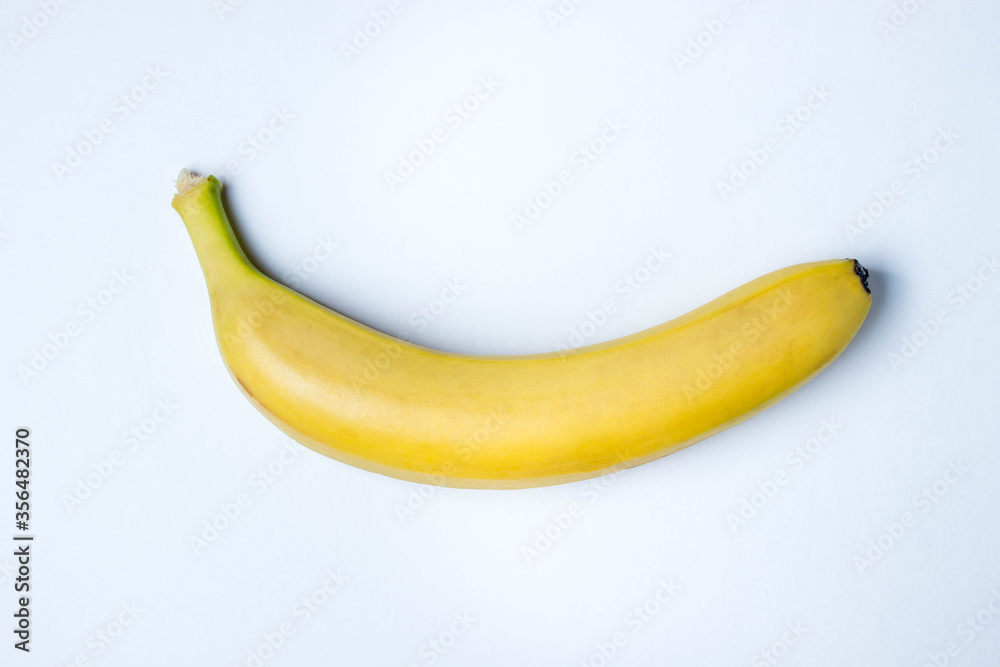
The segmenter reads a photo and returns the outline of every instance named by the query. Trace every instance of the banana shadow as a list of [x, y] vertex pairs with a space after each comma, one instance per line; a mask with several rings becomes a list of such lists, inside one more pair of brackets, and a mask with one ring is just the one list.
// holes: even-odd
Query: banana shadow
[[233, 209], [230, 198], [230, 191], [234, 189], [230, 183], [224, 182], [220, 195], [223, 207], [237, 242], [252, 265], [263, 274], [277, 283], [324, 306], [371, 328], [381, 330], [371, 324], [360, 319], [337, 304], [331, 304], [321, 295], [316, 294], [306, 286], [300, 285], [293, 287], [281, 276], [270, 270], [260, 261], [260, 257], [252, 245], [248, 243], [241, 231], [242, 224], [237, 213]]
[[[239, 219], [239, 217], [234, 211], [233, 206], [230, 200], [230, 192], [234, 187], [230, 182], [223, 181], [223, 186], [220, 193], [220, 196], [225, 213], [238, 243], [242, 250], [254, 267], [263, 272], [264, 271], [259, 260], [259, 256], [247, 242], [241, 231], [242, 224]], [[274, 276], [269, 275], [269, 273], [265, 272], [268, 277], [277, 280]]]

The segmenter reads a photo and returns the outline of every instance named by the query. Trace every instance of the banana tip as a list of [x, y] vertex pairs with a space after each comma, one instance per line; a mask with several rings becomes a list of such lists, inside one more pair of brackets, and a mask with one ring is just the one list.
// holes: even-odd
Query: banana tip
[[854, 258], [853, 263], [855, 272], [859, 277], [864, 288], [868, 294], [871, 294], [871, 290], [868, 281], [869, 271]]

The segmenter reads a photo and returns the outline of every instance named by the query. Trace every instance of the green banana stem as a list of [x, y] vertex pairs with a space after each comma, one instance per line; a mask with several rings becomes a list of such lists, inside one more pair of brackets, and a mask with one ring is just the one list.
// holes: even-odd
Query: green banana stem
[[[176, 183], [177, 192], [172, 201], [172, 206], [180, 213], [192, 241], [204, 274], [210, 286], [216, 285], [221, 278], [235, 269], [245, 269], [251, 267], [235, 236], [224, 210], [221, 199], [221, 182], [214, 176], [205, 177], [199, 176], [185, 169], [181, 171]], [[195, 188], [203, 183], [207, 186], [202, 188]]]

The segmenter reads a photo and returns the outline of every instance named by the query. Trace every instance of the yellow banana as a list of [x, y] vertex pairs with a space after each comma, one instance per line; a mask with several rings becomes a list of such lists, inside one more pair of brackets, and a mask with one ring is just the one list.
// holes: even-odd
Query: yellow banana
[[454, 487], [507, 489], [549, 485], [585, 479], [657, 459], [736, 424], [788, 395], [823, 369], [845, 348], [863, 323], [871, 303], [866, 270], [854, 260], [832, 260], [792, 266], [758, 278], [679, 318], [624, 338], [563, 353], [487, 357], [444, 353], [390, 337], [330, 310], [264, 276], [250, 264], [234, 237], [220, 199], [221, 183], [214, 177], [201, 177], [182, 171], [173, 203], [190, 233], [207, 282], [218, 344], [231, 375], [252, 404], [288, 435], [320, 453], [361, 468], [410, 481]]

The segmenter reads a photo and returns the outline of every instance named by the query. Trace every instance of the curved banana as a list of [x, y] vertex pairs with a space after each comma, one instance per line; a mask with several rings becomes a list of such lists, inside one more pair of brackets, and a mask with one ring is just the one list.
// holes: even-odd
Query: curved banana
[[835, 260], [792, 266], [761, 277], [679, 318], [624, 338], [563, 353], [488, 357], [444, 353], [392, 338], [330, 310], [264, 276], [249, 263], [234, 236], [220, 200], [221, 184], [215, 177], [201, 177], [182, 171], [173, 201], [190, 234], [207, 281], [218, 344], [232, 377], [253, 405], [290, 436], [318, 452], [360, 468], [411, 481], [453, 487], [506, 489], [549, 485], [585, 479], [657, 459], [743, 421], [794, 391], [828, 365], [848, 344], [865, 319], [871, 303], [866, 271], [854, 260]]

